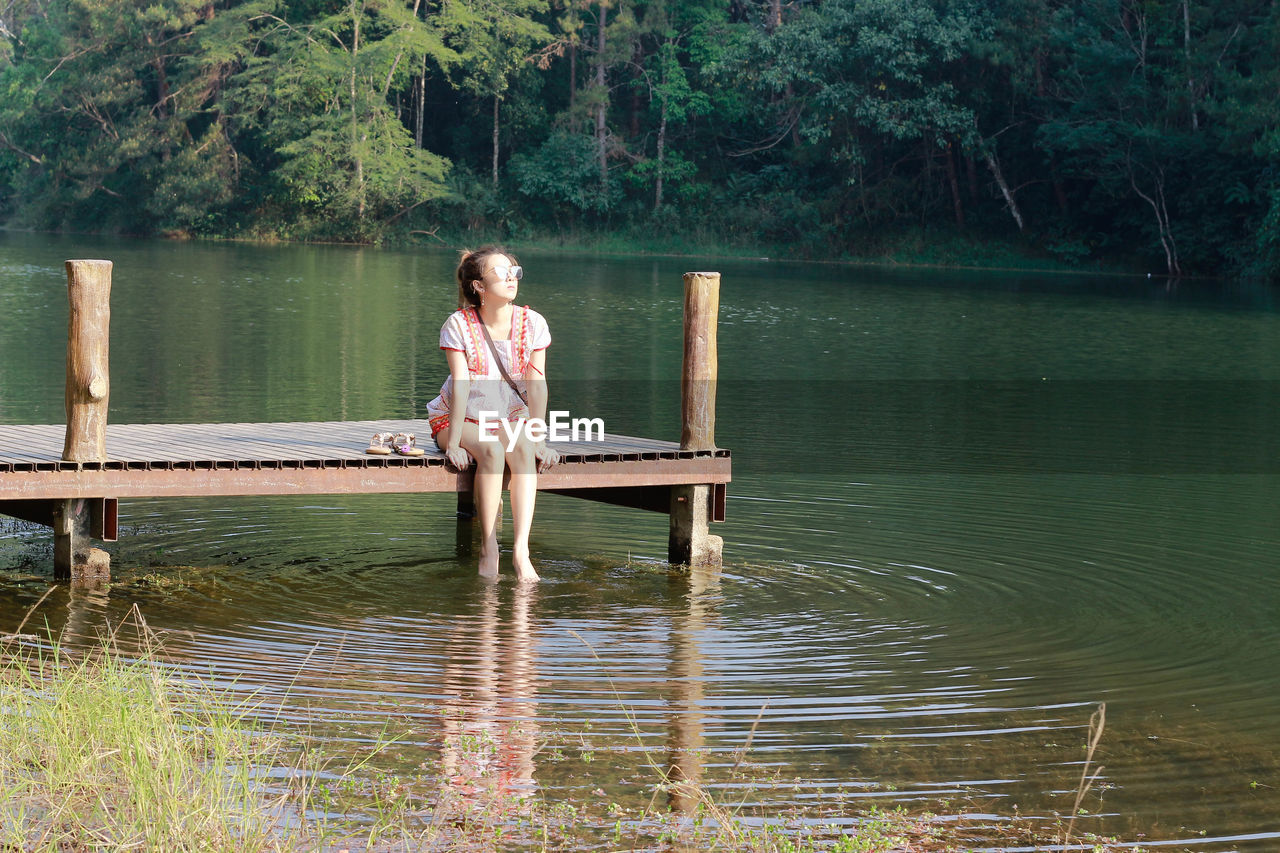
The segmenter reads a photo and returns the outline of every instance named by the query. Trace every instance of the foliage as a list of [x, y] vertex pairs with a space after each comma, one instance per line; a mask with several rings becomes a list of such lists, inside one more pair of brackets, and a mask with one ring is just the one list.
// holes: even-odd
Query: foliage
[[825, 0], [784, 4], [776, 0], [456, 0], [6, 0], [0, 7], [0, 217], [16, 226], [152, 233], [237, 234], [374, 241], [421, 232], [487, 230], [497, 237], [663, 230], [813, 254], [866, 255], [896, 235], [944, 229], [977, 243], [1018, 240], [1030, 251], [1085, 265], [1105, 260], [1176, 272], [1280, 273], [1280, 8], [1268, 0]]
[[267, 37], [271, 52], [245, 69], [243, 82], [260, 100], [255, 119], [262, 135], [261, 145], [274, 154], [273, 199], [283, 218], [296, 217], [321, 234], [340, 234], [346, 239], [369, 239], [378, 236], [378, 224], [407, 212], [414, 205], [443, 195], [448, 160], [418, 147], [386, 97], [394, 85], [408, 81], [408, 68], [417, 66], [426, 57], [445, 67], [457, 59], [439, 33], [418, 19], [416, 11], [395, 0], [353, 0], [348, 4], [329, 4], [328, 13], [294, 24], [281, 19]]
[[618, 200], [617, 186], [601, 187], [596, 179], [594, 142], [590, 137], [568, 131], [556, 131], [532, 153], [513, 157], [511, 168], [519, 190], [535, 210], [546, 209], [559, 221], [578, 222], [584, 214], [605, 214]]

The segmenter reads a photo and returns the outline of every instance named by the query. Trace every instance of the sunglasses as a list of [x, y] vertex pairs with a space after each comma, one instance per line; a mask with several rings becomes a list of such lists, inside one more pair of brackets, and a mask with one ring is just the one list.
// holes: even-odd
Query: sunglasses
[[509, 267], [501, 266], [494, 266], [491, 271], [499, 276], [499, 280], [506, 280], [509, 275], [514, 277], [518, 282], [523, 276], [523, 268], [518, 265]]

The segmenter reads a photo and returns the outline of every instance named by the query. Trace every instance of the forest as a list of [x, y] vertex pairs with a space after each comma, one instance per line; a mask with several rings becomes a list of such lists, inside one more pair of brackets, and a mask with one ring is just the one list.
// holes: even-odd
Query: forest
[[930, 245], [1001, 246], [1063, 266], [1147, 269], [1158, 273], [1280, 277], [1280, 2], [1274, 0], [389, 0], [0, 0], [0, 221], [10, 228], [145, 235], [434, 244], [482, 239], [587, 241], [601, 235], [706, 249], [742, 248], [801, 258], [928, 257]]

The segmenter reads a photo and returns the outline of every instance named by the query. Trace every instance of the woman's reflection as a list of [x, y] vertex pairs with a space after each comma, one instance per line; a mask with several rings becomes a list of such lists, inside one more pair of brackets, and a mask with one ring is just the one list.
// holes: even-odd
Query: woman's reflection
[[[442, 801], [464, 812], [514, 809], [535, 792], [534, 759], [538, 734], [537, 701], [536, 635], [531, 622], [531, 611], [537, 595], [537, 586], [524, 583], [508, 589], [491, 582], [481, 591], [477, 611], [471, 619], [460, 615], [450, 633], [449, 658], [443, 669], [442, 736]], [[509, 617], [500, 619], [500, 601], [508, 591], [511, 596]]]

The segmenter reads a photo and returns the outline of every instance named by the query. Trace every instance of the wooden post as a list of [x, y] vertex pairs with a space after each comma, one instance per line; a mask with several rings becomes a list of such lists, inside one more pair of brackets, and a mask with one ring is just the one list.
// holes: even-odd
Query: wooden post
[[720, 276], [719, 272], [694, 272], [684, 274], [684, 342], [681, 393], [682, 426], [681, 448], [695, 450], [714, 449], [715, 415], [715, 388], [718, 371], [717, 330]]
[[[719, 272], [692, 272], [684, 274], [684, 353], [681, 386], [681, 448], [687, 450], [715, 450], [715, 398], [718, 369], [717, 330], [720, 276]], [[672, 486], [671, 495], [668, 558], [671, 563], [695, 566], [719, 566], [722, 562], [723, 539], [708, 533], [707, 525], [712, 513], [712, 486], [708, 484]]]
[[110, 558], [106, 551], [90, 547], [91, 512], [89, 499], [66, 499], [55, 502], [53, 510], [54, 556], [54, 579], [86, 580], [105, 579], [109, 577]]
[[[109, 390], [108, 353], [112, 262], [105, 260], [67, 260], [66, 267], [68, 284], [69, 312], [65, 397], [67, 423], [62, 459], [74, 462], [101, 462], [107, 460], [105, 443]], [[62, 500], [54, 508], [54, 577], [77, 579], [106, 575], [109, 570], [109, 554], [89, 546], [91, 516], [88, 500]]]
[[63, 459], [67, 461], [106, 461], [105, 437], [109, 392], [108, 352], [109, 344], [110, 297], [112, 262], [104, 260], [68, 260], [66, 264], [70, 308], [68, 332], [65, 399], [67, 422]]

